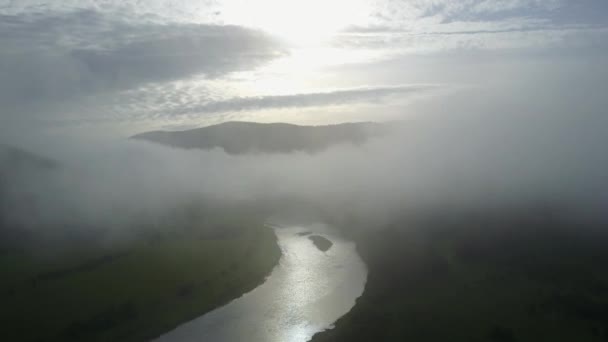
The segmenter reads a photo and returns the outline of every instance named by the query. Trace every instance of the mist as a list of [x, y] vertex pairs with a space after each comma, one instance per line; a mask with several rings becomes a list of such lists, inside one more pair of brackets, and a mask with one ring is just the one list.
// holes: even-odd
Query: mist
[[[591, 77], [584, 84], [572, 79], [570, 84], [521, 81], [465, 87], [436, 103], [420, 108], [418, 115], [403, 116], [402, 120], [386, 124], [392, 126], [391, 133], [360, 146], [338, 145], [319, 153], [263, 154], [232, 156], [221, 150], [179, 150], [125, 138], [101, 139], [67, 135], [30, 139], [31, 151], [56, 161], [58, 166], [46, 172], [21, 172], [11, 175], [5, 201], [11, 205], [8, 215], [11, 221], [38, 227], [71, 225], [127, 228], [139, 219], [159, 215], [190, 201], [229, 203], [251, 202], [261, 205], [282, 200], [308, 203], [336, 216], [353, 215], [366, 222], [370, 230], [404, 213], [437, 211], [490, 210], [549, 206], [566, 215], [589, 222], [606, 222], [605, 208], [608, 203], [608, 157], [602, 150], [608, 146], [606, 104]], [[556, 78], [569, 76], [564, 72], [553, 74]]]
[[89, 1], [0, 0], [0, 262], [3, 334], [10, 341], [249, 341], [253, 342], [422, 341], [608, 341], [608, 171], [608, 95], [608, 8], [606, 0], [466, 0], [317, 0]]

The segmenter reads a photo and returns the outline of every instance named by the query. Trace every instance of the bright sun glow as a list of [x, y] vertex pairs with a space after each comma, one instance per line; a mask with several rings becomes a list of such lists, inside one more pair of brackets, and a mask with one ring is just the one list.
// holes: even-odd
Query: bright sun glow
[[249, 0], [227, 0], [221, 12], [222, 17], [227, 23], [258, 28], [281, 37], [294, 44], [306, 45], [320, 43], [346, 27], [363, 23], [368, 15], [368, 0], [259, 0], [255, 1]]

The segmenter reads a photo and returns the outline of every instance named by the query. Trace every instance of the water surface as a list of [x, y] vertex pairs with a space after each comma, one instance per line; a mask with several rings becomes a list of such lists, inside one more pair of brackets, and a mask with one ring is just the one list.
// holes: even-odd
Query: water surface
[[[342, 238], [329, 226], [321, 224], [303, 226], [274, 227], [283, 254], [279, 263], [265, 282], [252, 291], [222, 307], [183, 325], [157, 339], [158, 342], [241, 342], [304, 342], [309, 340], [315, 333], [329, 328], [340, 317], [349, 311], [364, 289], [367, 273], [364, 263], [356, 252], [354, 243]], [[327, 238], [334, 244], [328, 251], [322, 252], [306, 237], [298, 234], [304, 232], [310, 232]]]

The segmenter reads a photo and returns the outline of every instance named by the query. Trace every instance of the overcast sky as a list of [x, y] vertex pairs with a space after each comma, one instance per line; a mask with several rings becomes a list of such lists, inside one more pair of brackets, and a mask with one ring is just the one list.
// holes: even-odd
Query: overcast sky
[[[569, 101], [559, 101], [578, 92], [576, 111], [585, 105], [587, 96], [599, 98], [605, 80], [608, 51], [608, 1], [602, 0], [427, 0], [198, 0], [69, 0], [0, 0], [0, 126], [6, 141], [33, 131], [79, 130], [104, 135], [123, 136], [152, 129], [180, 129], [231, 120], [274, 121], [317, 124], [350, 121], [376, 121], [413, 118], [467, 103], [482, 89], [496, 87], [508, 95], [503, 100], [519, 110], [534, 103], [548, 103], [537, 110], [562, 109]], [[538, 98], [530, 102], [530, 93], [540, 89]], [[601, 110], [588, 103], [589, 110]]]

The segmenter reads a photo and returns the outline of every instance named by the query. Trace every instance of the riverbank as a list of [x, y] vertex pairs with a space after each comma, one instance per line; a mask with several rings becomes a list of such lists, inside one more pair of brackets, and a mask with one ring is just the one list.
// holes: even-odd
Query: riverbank
[[608, 238], [602, 230], [585, 227], [553, 214], [510, 212], [506, 213], [472, 213], [415, 220], [405, 219], [372, 229], [350, 225], [344, 227], [356, 241], [359, 253], [370, 269], [365, 291], [353, 309], [336, 323], [334, 329], [315, 335], [312, 342], [365, 341], [498, 341], [605, 341], [608, 337], [608, 275], [604, 268], [608, 259]]
[[[264, 342], [306, 341], [316, 333], [329, 327], [340, 317], [351, 309], [356, 298], [360, 296], [364, 289], [367, 271], [365, 266], [357, 254], [353, 242], [343, 238], [330, 227], [324, 224], [296, 225], [285, 224], [275, 229], [279, 244], [283, 253], [279, 264], [265, 282], [252, 291], [222, 307], [170, 331], [154, 342], [194, 341], [235, 342], [245, 341]], [[304, 229], [327, 237], [333, 244], [332, 248], [325, 252], [319, 249], [302, 233]]]
[[0, 254], [0, 269], [4, 279], [0, 286], [2, 333], [4, 340], [16, 341], [144, 341], [157, 336], [179, 325], [225, 304], [258, 286], [277, 264], [281, 254], [274, 231], [255, 219], [250, 224], [222, 229], [230, 232], [214, 236], [203, 234], [195, 228], [148, 239], [137, 240], [126, 247], [100, 250], [76, 248], [70, 256], [49, 260], [16, 251]]

